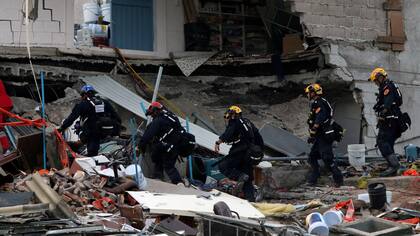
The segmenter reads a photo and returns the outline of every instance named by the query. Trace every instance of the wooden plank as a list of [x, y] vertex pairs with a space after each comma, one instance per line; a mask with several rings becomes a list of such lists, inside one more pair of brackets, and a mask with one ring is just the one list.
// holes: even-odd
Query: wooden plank
[[394, 44], [396, 43], [392, 44], [392, 51], [404, 51], [404, 44]]
[[402, 11], [402, 7], [401, 0], [387, 0], [389, 1], [385, 2], [383, 6], [384, 10], [389, 11]]
[[[403, 20], [403, 16], [401, 11], [389, 11], [388, 14], [390, 22], [391, 30], [391, 36], [401, 37], [405, 37], [404, 27]], [[395, 51], [403, 51], [404, 49], [404, 45], [398, 44], [392, 44], [392, 50]]]
[[376, 40], [377, 42], [384, 43], [391, 43], [404, 44], [406, 40], [406, 37], [389, 36], [378, 36]]
[[391, 27], [391, 36], [404, 37], [405, 37], [404, 29], [403, 18], [402, 12], [396, 11], [391, 11], [387, 14], [389, 14], [389, 16]]

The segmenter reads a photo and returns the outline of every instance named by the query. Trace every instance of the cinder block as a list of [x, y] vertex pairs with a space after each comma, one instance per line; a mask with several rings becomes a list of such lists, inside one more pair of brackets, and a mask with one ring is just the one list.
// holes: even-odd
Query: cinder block
[[[26, 44], [26, 32], [24, 31], [20, 32], [13, 32], [14, 42], [14, 44], [18, 46], [22, 46]], [[33, 32], [29, 32], [29, 40], [32, 44], [33, 40]]]
[[348, 27], [353, 27], [353, 22], [354, 18], [352, 17], [345, 17], [344, 20], [345, 18], [343, 25], [343, 26]]
[[301, 18], [301, 21], [306, 23], [313, 24], [321, 24], [321, 16], [319, 15], [315, 15], [308, 13], [304, 14], [303, 15]]
[[365, 19], [358, 18], [354, 18], [353, 20], [353, 24], [354, 28], [359, 28], [357, 29], [364, 28], [365, 28], [366, 24], [365, 25], [366, 21]]
[[370, 8], [375, 8], [375, 0], [367, 0], [367, 7]]
[[375, 29], [377, 26], [377, 22], [375, 20], [371, 20], [367, 19], [365, 21], [365, 28]]
[[55, 21], [47, 21], [49, 22], [44, 22], [44, 31], [42, 32], [60, 32], [60, 26], [59, 28], [60, 23]]
[[375, 8], [378, 9], [382, 9], [383, 11], [383, 4], [388, 0], [376, 0], [374, 1], [375, 5]]
[[9, 31], [1, 31], [0, 34], [0, 44], [4, 45], [9, 44], [13, 44], [13, 32]]
[[320, 23], [325, 26], [332, 25], [334, 25], [335, 21], [334, 23], [333, 20], [335, 17], [327, 16], [320, 16], [320, 21], [321, 21]]
[[344, 38], [345, 34], [345, 32], [344, 28], [340, 27], [334, 27], [332, 28], [331, 29], [331, 35], [336, 38]]
[[344, 16], [344, 8], [343, 6], [335, 5], [328, 5], [328, 7], [329, 15], [336, 16]]
[[346, 7], [344, 8], [344, 12], [345, 16], [351, 16], [360, 17], [361, 11], [361, 7], [356, 5], [357, 6]]
[[295, 2], [292, 6], [292, 11], [295, 12], [311, 12], [311, 5], [310, 3], [300, 2]]
[[55, 45], [65, 45], [66, 41], [65, 43], [65, 33], [52, 33], [52, 44]]
[[34, 32], [34, 38], [33, 43], [37, 45], [51, 45], [52, 43], [52, 33], [46, 32]]
[[361, 11], [361, 18], [365, 19], [372, 20], [376, 19], [376, 9], [372, 8], [362, 8]]
[[382, 9], [375, 9], [375, 16], [377, 20], [386, 20], [387, 18], [386, 13], [387, 12]]
[[9, 32], [12, 32], [11, 23], [10, 21], [4, 21], [0, 20], [0, 30], [1, 34]]
[[15, 8], [8, 8], [7, 5], [3, 5], [3, 2], [0, 8], [0, 19], [3, 20], [17, 20], [21, 19], [21, 13], [19, 9]]
[[21, 31], [25, 29], [25, 27], [22, 21], [18, 20], [19, 21], [12, 21], [12, 31], [15, 32]]
[[346, 27], [345, 24], [346, 18], [344, 17], [336, 17], [335, 20], [335, 25], [339, 27]]
[[343, 3], [347, 0], [334, 0], [335, 4], [340, 6], [344, 6], [345, 4]]
[[366, 0], [351, 0], [352, 4], [352, 6], [357, 6], [361, 7], [362, 6], [366, 6], [367, 4], [366, 5]]
[[323, 6], [325, 6], [318, 3], [312, 3], [311, 6], [311, 13], [316, 14], [322, 14], [323, 10]]

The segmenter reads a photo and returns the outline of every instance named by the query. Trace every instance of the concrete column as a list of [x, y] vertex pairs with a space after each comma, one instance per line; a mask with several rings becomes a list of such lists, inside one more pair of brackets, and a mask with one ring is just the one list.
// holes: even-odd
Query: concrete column
[[166, 20], [167, 22], [166, 0], [154, 0], [154, 10], [153, 8], [154, 14], [154, 51], [157, 56], [163, 57], [167, 57], [167, 27]]
[[68, 48], [73, 48], [74, 46], [73, 37], [74, 39], [74, 0], [66, 0], [65, 3], [65, 22], [64, 26], [65, 30], [65, 46]]

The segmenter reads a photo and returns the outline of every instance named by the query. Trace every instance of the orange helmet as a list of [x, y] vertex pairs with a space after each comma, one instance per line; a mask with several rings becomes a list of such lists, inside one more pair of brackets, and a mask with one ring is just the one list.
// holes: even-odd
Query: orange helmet
[[163, 109], [163, 105], [161, 103], [157, 102], [152, 102], [148, 108], [145, 115], [147, 116], [155, 114]]

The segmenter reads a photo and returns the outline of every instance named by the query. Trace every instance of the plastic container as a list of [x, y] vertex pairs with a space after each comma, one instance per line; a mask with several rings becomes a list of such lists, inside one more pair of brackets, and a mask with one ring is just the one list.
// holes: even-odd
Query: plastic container
[[102, 3], [101, 10], [101, 14], [103, 17], [103, 21], [108, 22], [110, 23], [111, 21], [111, 3], [104, 3], [103, 5]]
[[328, 211], [327, 211], [323, 214], [324, 220], [328, 227], [335, 225], [341, 224], [343, 221], [344, 216], [342, 212], [339, 210], [330, 210]]
[[406, 156], [408, 162], [415, 162], [418, 157], [419, 152], [419, 148], [416, 146], [412, 144], [410, 144], [404, 147], [405, 152], [405, 156]]
[[369, 197], [370, 204], [373, 209], [382, 209], [384, 206], [386, 202], [386, 188], [384, 183], [372, 183], [368, 185], [368, 189]]
[[90, 23], [95, 22], [98, 20], [99, 12], [99, 5], [96, 3], [86, 3], [84, 4], [83, 5], [83, 10], [84, 22], [86, 23]]
[[348, 156], [349, 162], [351, 166], [355, 167], [356, 170], [361, 171], [363, 170], [363, 166], [365, 165], [365, 151], [366, 149], [364, 144], [352, 144], [348, 145]]
[[315, 212], [310, 214], [306, 217], [306, 224], [308, 228], [308, 233], [312, 235], [324, 236], [328, 236], [329, 234], [329, 229], [322, 215], [323, 214], [317, 213], [319, 212]]
[[91, 32], [92, 37], [99, 37], [108, 38], [108, 25], [93, 24], [89, 24], [88, 27]]
[[[145, 189], [147, 186], [147, 182], [145, 176], [144, 176], [140, 165], [137, 165], [138, 181], [137, 180], [138, 185], [141, 190], [145, 190]], [[136, 166], [135, 164], [131, 164], [133, 165], [129, 165], [125, 170], [125, 173], [126, 175], [131, 177], [134, 179], [136, 179]]]
[[[362, 194], [358, 194], [358, 200], [361, 200], [367, 203], [370, 203], [369, 195], [368, 193], [364, 193]], [[387, 203], [391, 203], [392, 199], [392, 192], [390, 191], [386, 191], [386, 199]]]

